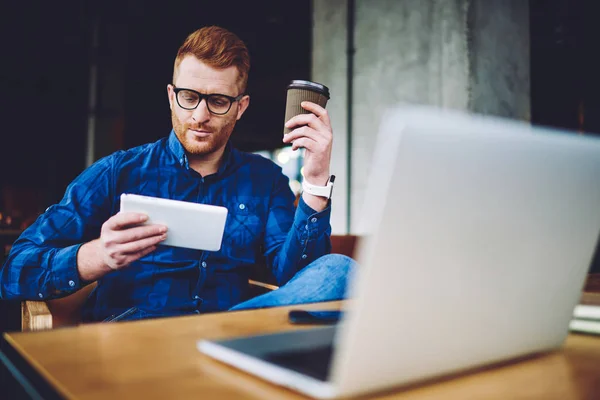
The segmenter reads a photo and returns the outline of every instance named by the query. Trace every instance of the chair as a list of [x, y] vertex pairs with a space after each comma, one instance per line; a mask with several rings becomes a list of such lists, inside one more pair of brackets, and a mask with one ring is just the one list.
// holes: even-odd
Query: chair
[[[94, 282], [73, 294], [63, 298], [45, 301], [23, 301], [21, 304], [21, 325], [22, 331], [35, 331], [51, 329], [66, 326], [75, 326], [81, 324], [81, 310], [85, 301], [98, 283]], [[353, 255], [357, 237], [352, 235], [332, 235], [331, 239], [332, 243], [332, 252], [346, 255], [352, 257]], [[250, 289], [252, 297], [278, 288], [279, 287], [269, 282], [264, 282], [260, 280], [249, 280]], [[261, 278], [266, 277], [264, 274]]]
[[76, 292], [66, 297], [52, 300], [42, 301], [23, 301], [21, 304], [21, 327], [22, 331], [34, 331], [50, 329], [57, 327], [78, 325], [81, 317], [81, 308], [92, 291], [98, 283], [94, 282]]

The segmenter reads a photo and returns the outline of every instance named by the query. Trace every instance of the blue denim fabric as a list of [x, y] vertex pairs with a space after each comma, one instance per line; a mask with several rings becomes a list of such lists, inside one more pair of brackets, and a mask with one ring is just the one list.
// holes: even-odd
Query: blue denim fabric
[[[321, 257], [310, 264], [294, 276], [288, 283], [273, 291], [256, 297], [232, 307], [229, 311], [234, 311], [311, 303], [347, 299], [347, 288], [356, 267], [356, 261], [346, 256], [338, 254], [330, 254]], [[143, 310], [137, 309], [128, 311], [125, 316], [117, 316], [105, 322], [112, 322], [129, 321], [153, 318], [161, 318], [186, 315], [196, 315], [196, 313], [185, 312], [177, 313], [153, 313]]]
[[356, 264], [355, 260], [340, 254], [330, 254], [321, 257], [300, 271], [286, 284], [274, 291], [261, 295], [232, 307], [231, 311], [301, 304], [346, 299], [346, 290]]

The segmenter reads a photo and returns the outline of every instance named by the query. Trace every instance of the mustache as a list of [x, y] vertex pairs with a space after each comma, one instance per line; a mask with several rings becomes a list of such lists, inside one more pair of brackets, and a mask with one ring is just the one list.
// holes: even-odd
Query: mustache
[[201, 125], [187, 124], [187, 128], [193, 130], [199, 130], [203, 131], [212, 132], [212, 128], [206, 125]]

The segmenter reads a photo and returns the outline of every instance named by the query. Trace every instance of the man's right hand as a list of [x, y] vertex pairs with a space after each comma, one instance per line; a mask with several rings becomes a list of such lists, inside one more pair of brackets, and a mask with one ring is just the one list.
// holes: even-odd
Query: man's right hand
[[113, 270], [117, 270], [124, 267], [155, 250], [160, 242], [166, 239], [167, 226], [161, 225], [139, 225], [147, 221], [147, 216], [143, 214], [127, 212], [129, 213], [118, 213], [106, 221], [102, 226], [100, 238], [82, 245], [77, 256], [78, 269], [82, 279], [89, 281], [96, 280]]

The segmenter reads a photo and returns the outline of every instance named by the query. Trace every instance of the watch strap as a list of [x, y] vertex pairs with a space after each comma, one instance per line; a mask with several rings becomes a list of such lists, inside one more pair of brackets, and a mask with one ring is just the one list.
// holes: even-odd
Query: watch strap
[[320, 186], [314, 185], [310, 183], [305, 179], [303, 179], [302, 184], [303, 191], [309, 194], [330, 199], [332, 194], [334, 180], [336, 176], [332, 175], [325, 186]]

